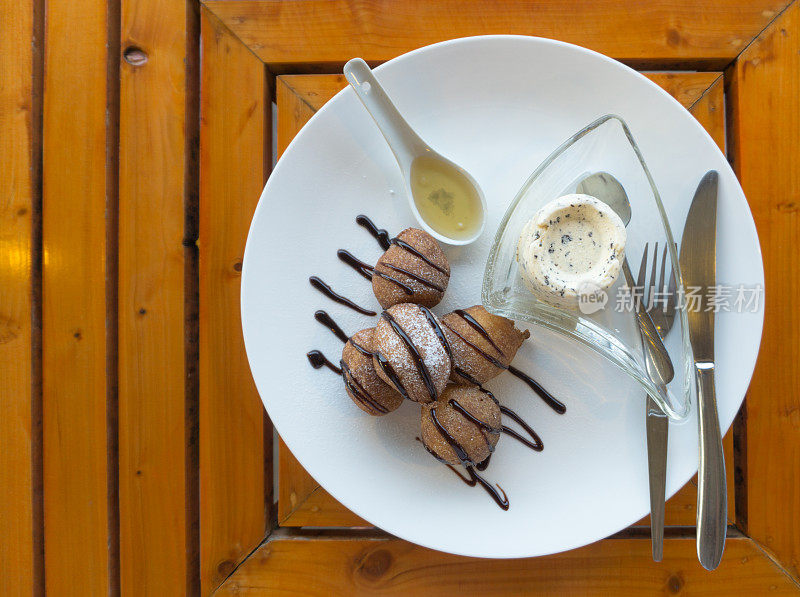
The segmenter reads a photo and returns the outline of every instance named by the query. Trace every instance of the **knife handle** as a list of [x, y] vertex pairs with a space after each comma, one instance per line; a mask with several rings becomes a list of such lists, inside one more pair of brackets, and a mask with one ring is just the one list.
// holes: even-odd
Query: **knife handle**
[[696, 363], [698, 390], [698, 412], [700, 447], [697, 516], [697, 548], [699, 560], [703, 567], [709, 570], [715, 569], [720, 563], [724, 547], [727, 524], [727, 514], [726, 475], [715, 393], [714, 374], [714, 363]]

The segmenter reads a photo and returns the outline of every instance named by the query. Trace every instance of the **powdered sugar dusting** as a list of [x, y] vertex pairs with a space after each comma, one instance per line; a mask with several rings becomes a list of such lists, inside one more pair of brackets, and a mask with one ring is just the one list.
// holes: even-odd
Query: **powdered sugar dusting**
[[[451, 362], [443, 345], [418, 305], [405, 303], [390, 308], [388, 312], [407, 335], [418, 352], [429, 373], [438, 395], [442, 392], [450, 374]], [[422, 377], [418, 371], [414, 360], [404, 341], [392, 328], [388, 321], [381, 319], [376, 327], [375, 336], [376, 349], [387, 358], [405, 386], [412, 399], [424, 402], [430, 401], [430, 396], [425, 387]]]

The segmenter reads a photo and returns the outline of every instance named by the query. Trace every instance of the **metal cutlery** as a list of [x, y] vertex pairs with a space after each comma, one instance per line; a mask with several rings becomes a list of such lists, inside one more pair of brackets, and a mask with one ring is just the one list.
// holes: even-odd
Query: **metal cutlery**
[[[646, 410], [646, 426], [650, 506], [651, 546], [653, 561], [661, 561], [663, 554], [668, 428], [668, 417], [648, 394]], [[645, 286], [648, 257], [648, 244], [645, 245], [636, 285], [642, 289], [641, 300], [656, 327], [658, 334], [663, 339], [670, 330], [674, 321], [676, 301], [676, 279], [671, 265], [669, 284], [665, 285], [666, 268], [668, 251], [666, 245], [662, 255], [659, 279], [656, 285], [656, 273], [658, 265], [658, 243], [655, 243], [649, 285]]]
[[[713, 570], [719, 565], [723, 553], [727, 523], [727, 503], [725, 469], [715, 393], [714, 374], [714, 311], [707, 310], [707, 301], [702, 296], [697, 309], [687, 309], [689, 334], [693, 352], [697, 388], [699, 432], [699, 459], [697, 525], [697, 549], [700, 562], [706, 569]], [[703, 177], [694, 196], [685, 225], [680, 253], [681, 271], [685, 288], [699, 288], [704, 291], [716, 284], [716, 219], [718, 184], [718, 172], [710, 171]]]

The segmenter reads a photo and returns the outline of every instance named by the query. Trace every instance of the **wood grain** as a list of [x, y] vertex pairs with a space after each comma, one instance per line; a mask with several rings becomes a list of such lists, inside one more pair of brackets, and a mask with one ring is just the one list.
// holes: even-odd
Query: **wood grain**
[[695, 541], [691, 539], [665, 539], [663, 563], [652, 562], [649, 539], [608, 539], [574, 551], [535, 559], [487, 560], [460, 557], [433, 551], [396, 539], [278, 539], [266, 542], [220, 589], [218, 595], [291, 595], [301, 587], [306, 595], [450, 595], [479, 594], [504, 595], [651, 595], [655, 594], [750, 595], [796, 595], [797, 586], [784, 574], [748, 538], [731, 538], [728, 542], [721, 566], [712, 574], [703, 569], [697, 561]]
[[764, 328], [759, 358], [746, 400], [746, 529], [752, 537], [773, 553], [795, 578], [800, 578], [800, 477], [797, 466], [800, 458], [800, 317], [795, 300], [800, 294], [800, 170], [797, 165], [800, 147], [800, 4], [795, 3], [743, 53], [732, 70], [730, 119], [734, 165], [752, 210], [760, 240], [766, 279]]
[[264, 65], [206, 10], [202, 11], [200, 182], [200, 479], [202, 592], [206, 594], [216, 587], [265, 536], [272, 504], [265, 504], [266, 485], [265, 470], [265, 443], [264, 410], [251, 377], [242, 339], [239, 304], [242, 258], [250, 220], [265, 181], [270, 155], [271, 120], [268, 116], [270, 94]]
[[187, 560], [192, 548], [187, 543], [187, 512], [184, 339], [184, 226], [186, 130], [186, 104], [187, 6], [182, 2], [162, 3], [155, 0], [121, 1], [120, 124], [119, 155], [119, 290], [118, 294], [120, 583], [122, 594], [182, 594], [187, 592]]
[[0, 160], [4, 166], [0, 170], [0, 389], [0, 409], [3, 413], [0, 428], [0, 562], [0, 577], [4, 595], [28, 595], [35, 583], [34, 544], [33, 469], [32, 352], [32, 220], [34, 207], [33, 156], [34, 133], [33, 84], [33, 46], [30, 39], [33, 29], [33, 1], [0, 4], [0, 151]]
[[502, 8], [480, 0], [448, 0], [437, 2], [414, 0], [393, 3], [377, 0], [298, 0], [290, 2], [262, 2], [247, 0], [211, 0], [204, 3], [275, 72], [297, 72], [311, 64], [337, 66], [356, 55], [373, 62], [384, 61], [422, 46], [445, 40], [475, 35], [496, 34], [535, 35], [574, 43], [630, 63], [670, 66], [703, 63], [704, 68], [720, 68], [727, 64], [788, 4], [788, 0], [730, 0], [726, 2], [687, 0], [655, 0], [648, 2], [605, 0], [574, 0], [568, 3], [545, 0], [515, 0], [502, 3]]
[[103, 0], [76, 3], [63, 0], [49, 0], [45, 30], [45, 67], [43, 131], [43, 412], [45, 582], [47, 593], [57, 594], [79, 587], [83, 594], [107, 594], [111, 589], [108, 547], [115, 529], [109, 529], [107, 462], [106, 303], [107, 297], [106, 244], [107, 38], [108, 4]]
[[[283, 526], [347, 526], [362, 527], [370, 524], [352, 513], [321, 488], [281, 441], [280, 446], [278, 521]], [[280, 156], [295, 135], [317, 110], [347, 84], [342, 75], [285, 75], [277, 77], [278, 131], [278, 150]], [[644, 73], [648, 78], [666, 90], [691, 112], [709, 132], [721, 148], [725, 147], [723, 78], [721, 72], [702, 73]], [[695, 525], [697, 488], [695, 478], [666, 503], [665, 524], [675, 526], [691, 526]], [[729, 492], [729, 518], [734, 519], [733, 437], [729, 432], [724, 440]], [[649, 525], [649, 517], [644, 517], [637, 525]]]

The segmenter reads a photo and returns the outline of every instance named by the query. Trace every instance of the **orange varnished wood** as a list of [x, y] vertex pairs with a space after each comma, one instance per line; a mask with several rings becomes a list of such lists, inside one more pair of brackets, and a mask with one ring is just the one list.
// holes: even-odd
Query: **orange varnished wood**
[[[106, 236], [107, 34], [108, 4], [103, 0], [76, 3], [65, 0], [51, 0], [46, 5], [43, 140], [43, 423], [45, 582], [47, 592], [55, 595], [77, 589], [84, 594], [108, 594], [111, 584], [109, 546], [114, 530], [109, 528], [108, 489], [117, 482], [108, 479], [106, 343]], [[79, 38], [74, 34], [79, 23], [81, 33]]]
[[35, 583], [34, 556], [33, 457], [32, 364], [31, 294], [32, 288], [32, 227], [34, 192], [32, 150], [34, 141], [33, 118], [33, 47], [30, 39], [33, 28], [33, 1], [0, 4], [0, 126], [0, 225], [0, 406], [2, 422], [0, 426], [0, 582], [6, 595], [28, 594]]
[[800, 314], [796, 305], [800, 290], [800, 178], [800, 74], [800, 3], [795, 2], [772, 27], [759, 37], [738, 60], [732, 71], [731, 100], [731, 133], [734, 165], [753, 212], [761, 244], [766, 280], [764, 329], [759, 358], [746, 401], [745, 483], [746, 507], [746, 531], [776, 557], [795, 577], [800, 579], [800, 506], [800, 392]]
[[[155, 0], [122, 0], [121, 9], [120, 116], [119, 162], [119, 284], [118, 288], [120, 584], [122, 594], [181, 594], [187, 589], [187, 515], [185, 402], [184, 290], [184, 234], [186, 94], [186, 7], [180, 2], [163, 4]], [[131, 47], [140, 48], [146, 55], [146, 62], [124, 59]]]
[[295, 595], [300, 587], [305, 594], [322, 595], [514, 595], [633, 595], [650, 596], [656, 594], [747, 595], [796, 595], [797, 586], [748, 538], [729, 538], [720, 568], [712, 574], [702, 568], [697, 560], [695, 540], [689, 539], [665, 539], [663, 564], [652, 562], [649, 539], [608, 539], [570, 552], [533, 559], [487, 560], [461, 557], [432, 551], [398, 539], [275, 539], [264, 544], [221, 588], [218, 595]]
[[200, 178], [200, 470], [201, 572], [203, 594], [219, 584], [266, 535], [270, 505], [265, 503], [265, 469], [264, 410], [252, 380], [242, 340], [239, 303], [242, 257], [250, 220], [265, 180], [269, 159], [271, 121], [268, 116], [269, 96], [264, 65], [204, 9], [201, 22], [202, 42]]
[[[278, 520], [282, 526], [364, 526], [370, 524], [348, 510], [318, 485], [281, 441], [280, 450]], [[280, 154], [308, 119], [347, 83], [342, 75], [284, 75], [277, 78], [278, 130], [278, 150]], [[724, 121], [722, 72], [702, 73], [645, 73], [648, 78], [663, 88], [690, 110], [722, 148], [724, 144]], [[694, 479], [667, 502], [665, 519], [666, 525], [689, 526], [695, 525], [697, 487]], [[729, 490], [729, 518], [734, 519], [733, 437], [729, 432], [725, 439], [725, 450]], [[649, 525], [649, 517], [645, 518], [636, 524]]]
[[[792, 298], [798, 295], [798, 194], [800, 187], [800, 4], [786, 0], [655, 0], [651, 2], [512, 0], [501, 5], [473, 0], [386, 2], [382, 0], [207, 0], [202, 7], [202, 94], [187, 74], [196, 58], [196, 3], [23, 0], [0, 5], [0, 429], [0, 594], [120, 594], [210, 594], [222, 583], [221, 594], [627, 594], [684, 593], [737, 595], [797, 593], [800, 575], [799, 368], [798, 316]], [[528, 560], [477, 560], [436, 553], [372, 531], [277, 531], [247, 559], [271, 529], [271, 429], [252, 382], [242, 343], [239, 316], [240, 267], [245, 236], [271, 160], [272, 83], [279, 105], [277, 143], [281, 152], [306, 120], [345, 84], [341, 76], [308, 77], [297, 73], [334, 72], [356, 54], [376, 64], [426, 44], [461, 36], [488, 33], [527, 33], [571, 41], [645, 68], [728, 69], [728, 144], [760, 233], [767, 280], [765, 338], [738, 435], [737, 484], [733, 487], [731, 435], [725, 437], [729, 496], [738, 527], [753, 538], [729, 538], [721, 569], [709, 574], [698, 568], [693, 539], [667, 539], [663, 564], [652, 564], [647, 538], [610, 539], [568, 553]], [[278, 519], [287, 526], [360, 526], [367, 525], [325, 492], [282, 445]], [[725, 141], [722, 83], [717, 72], [647, 74], [691, 111], [721, 147]], [[667, 504], [667, 524], [694, 526], [696, 489], [690, 482]], [[138, 67], [118, 58], [119, 45], [140, 47], [148, 59]], [[200, 177], [200, 241], [196, 246], [194, 183]], [[200, 431], [190, 423], [198, 386]], [[193, 134], [202, 131], [198, 169]], [[202, 95], [201, 123], [193, 103]], [[200, 563], [196, 559], [199, 502]]]
[[624, 61], [674, 64], [703, 61], [704, 65], [725, 66], [788, 4], [788, 0], [729, 0], [725, 2], [706, 0], [655, 0], [648, 2], [620, 2], [616, 0], [574, 0], [567, 3], [548, 0], [512, 0], [497, 6], [479, 0], [410, 0], [388, 4], [379, 0], [297, 0], [290, 2], [261, 2], [246, 0], [208, 0], [204, 3], [255, 53], [274, 69], [303, 69], [312, 63], [338, 65], [357, 55], [369, 61], [384, 61], [422, 46], [452, 38], [490, 34], [517, 34], [541, 36], [578, 44]]

